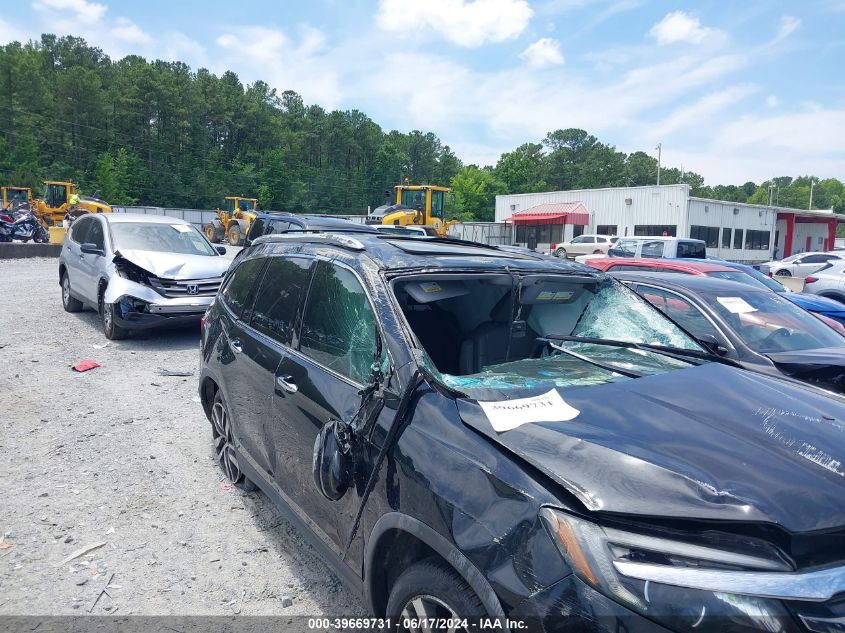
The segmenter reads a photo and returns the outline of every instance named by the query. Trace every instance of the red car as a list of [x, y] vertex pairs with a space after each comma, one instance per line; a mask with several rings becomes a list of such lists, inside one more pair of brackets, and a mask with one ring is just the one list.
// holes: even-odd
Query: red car
[[648, 271], [682, 273], [697, 275], [703, 275], [738, 281], [747, 281], [748, 275], [737, 270], [717, 263], [707, 263], [703, 262], [653, 258], [617, 258], [592, 258], [586, 259], [585, 264], [605, 272], [626, 272], [643, 270]]

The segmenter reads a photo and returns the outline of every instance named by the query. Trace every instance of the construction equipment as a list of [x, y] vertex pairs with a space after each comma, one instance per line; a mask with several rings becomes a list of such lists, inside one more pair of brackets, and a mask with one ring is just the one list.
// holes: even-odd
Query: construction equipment
[[204, 232], [209, 241], [213, 243], [220, 243], [225, 237], [230, 245], [237, 246], [242, 245], [258, 207], [258, 202], [256, 198], [248, 198], [237, 196], [226, 196], [224, 200], [224, 209], [217, 209], [217, 217], [204, 227]]
[[451, 190], [446, 187], [431, 185], [395, 185], [393, 205], [388, 197], [386, 204], [374, 210], [367, 220], [367, 224], [379, 224], [401, 226], [421, 226], [440, 236], [446, 236], [448, 227], [456, 220], [446, 221], [446, 199]]
[[9, 209], [10, 207], [15, 208], [24, 204], [28, 204], [32, 205], [32, 193], [31, 188], [27, 187], [8, 186], [4, 186], [0, 188], [2, 196], [2, 209]]
[[113, 210], [109, 204], [95, 196], [90, 197], [80, 196], [75, 184], [70, 181], [45, 181], [45, 198], [34, 200], [34, 212], [41, 222], [48, 227], [61, 226], [67, 214], [73, 219], [86, 213], [109, 213]]

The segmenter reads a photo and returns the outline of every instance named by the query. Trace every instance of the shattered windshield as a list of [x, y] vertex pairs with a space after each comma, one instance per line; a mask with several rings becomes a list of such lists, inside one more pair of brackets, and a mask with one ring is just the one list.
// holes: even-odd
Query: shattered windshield
[[215, 256], [219, 255], [198, 230], [190, 224], [141, 222], [111, 222], [110, 228], [114, 246], [113, 250], [138, 250], [206, 256]]
[[[428, 368], [446, 385], [464, 391], [475, 389], [531, 389], [594, 385], [688, 367], [695, 361], [685, 360], [684, 353], [702, 353], [702, 348], [672, 322], [624, 286], [606, 277], [583, 275], [541, 275], [517, 276], [493, 274], [489, 275], [414, 276], [411, 280], [395, 282], [394, 290], [411, 329], [427, 355]], [[635, 345], [651, 345], [678, 350], [679, 358]]]

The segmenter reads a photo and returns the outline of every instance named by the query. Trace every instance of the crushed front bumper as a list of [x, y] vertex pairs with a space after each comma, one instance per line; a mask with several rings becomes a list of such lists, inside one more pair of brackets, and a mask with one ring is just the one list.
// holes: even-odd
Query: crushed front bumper
[[198, 322], [208, 307], [214, 301], [215, 295], [172, 298], [164, 297], [150, 287], [116, 276], [109, 283], [104, 299], [106, 303], [114, 304], [116, 324], [127, 329], [143, 329], [169, 325], [189, 324]]

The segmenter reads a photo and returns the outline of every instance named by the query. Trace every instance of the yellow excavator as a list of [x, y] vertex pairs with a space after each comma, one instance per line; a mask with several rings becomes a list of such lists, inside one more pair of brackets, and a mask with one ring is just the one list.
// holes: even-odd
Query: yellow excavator
[[4, 186], [0, 188], [2, 196], [2, 209], [7, 209], [10, 207], [17, 207], [23, 204], [28, 204], [32, 205], [33, 201], [31, 188], [27, 187], [9, 186]]
[[225, 237], [230, 245], [237, 246], [242, 245], [249, 229], [250, 224], [255, 217], [258, 206], [257, 198], [248, 198], [237, 196], [226, 196], [224, 200], [224, 209], [217, 209], [217, 217], [205, 226], [203, 230], [209, 241], [213, 243], [220, 243]]
[[447, 197], [451, 190], [446, 187], [431, 185], [413, 185], [405, 184], [395, 186], [393, 199], [388, 195], [385, 204], [375, 209], [367, 218], [367, 224], [378, 224], [400, 226], [418, 226], [424, 228], [427, 232], [446, 237], [448, 227], [455, 223], [455, 220], [446, 221], [446, 207]]
[[60, 227], [68, 213], [73, 219], [86, 213], [109, 213], [113, 210], [110, 205], [96, 196], [84, 197], [79, 194], [75, 184], [70, 181], [45, 181], [45, 198], [34, 200], [33, 213], [48, 227]]

